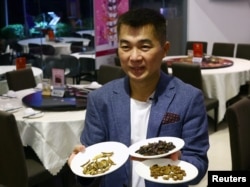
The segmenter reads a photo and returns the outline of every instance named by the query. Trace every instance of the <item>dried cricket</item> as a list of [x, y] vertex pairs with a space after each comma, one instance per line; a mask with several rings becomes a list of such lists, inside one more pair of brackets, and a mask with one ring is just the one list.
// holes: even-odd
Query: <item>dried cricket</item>
[[86, 174], [92, 175], [96, 175], [99, 174], [104, 173], [109, 170], [112, 165], [116, 165], [115, 164], [111, 159], [110, 157], [113, 156], [114, 153], [112, 152], [102, 152], [93, 157], [91, 161], [89, 160], [80, 167], [83, 167], [83, 172], [86, 176]]

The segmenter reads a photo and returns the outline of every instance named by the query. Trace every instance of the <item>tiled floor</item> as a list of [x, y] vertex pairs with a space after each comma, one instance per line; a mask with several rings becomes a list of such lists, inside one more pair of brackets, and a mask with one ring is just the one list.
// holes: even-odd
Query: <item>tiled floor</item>
[[[210, 148], [208, 152], [209, 162], [209, 166], [208, 170], [231, 170], [231, 155], [230, 151], [229, 134], [228, 127], [226, 122], [223, 122], [218, 125], [218, 129], [217, 132], [213, 132], [212, 127], [209, 131], [210, 135], [209, 134], [210, 142]], [[207, 176], [205, 176], [202, 181], [198, 184], [193, 186], [194, 187], [206, 187], [207, 185]]]

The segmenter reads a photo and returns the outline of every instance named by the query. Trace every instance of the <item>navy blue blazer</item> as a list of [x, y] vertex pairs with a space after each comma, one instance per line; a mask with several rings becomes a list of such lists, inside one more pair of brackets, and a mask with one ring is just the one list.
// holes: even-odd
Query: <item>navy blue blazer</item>
[[[209, 148], [207, 114], [205, 109], [203, 95], [201, 91], [189, 85], [184, 83], [179, 79], [161, 72], [160, 79], [156, 89], [151, 108], [147, 132], [147, 138], [163, 136], [170, 136], [182, 138], [186, 143], [182, 150], [181, 160], [191, 163], [197, 167], [199, 172], [197, 177], [188, 183], [190, 184], [197, 184], [204, 176], [208, 168], [208, 161], [207, 152]], [[101, 142], [108, 141], [117, 141], [129, 146], [131, 145], [131, 128], [137, 127], [131, 127], [130, 120], [130, 95], [129, 78], [127, 77], [109, 82], [102, 87], [90, 93], [88, 97], [85, 125], [81, 135], [80, 140], [83, 145], [88, 146]], [[101, 187], [121, 187], [125, 186], [129, 187], [131, 183], [130, 176], [131, 178], [130, 158], [126, 163], [119, 169], [103, 177], [101, 183]], [[154, 187], [169, 186], [162, 184], [146, 181], [146, 187]], [[188, 184], [181, 184], [175, 186], [187, 186]]]

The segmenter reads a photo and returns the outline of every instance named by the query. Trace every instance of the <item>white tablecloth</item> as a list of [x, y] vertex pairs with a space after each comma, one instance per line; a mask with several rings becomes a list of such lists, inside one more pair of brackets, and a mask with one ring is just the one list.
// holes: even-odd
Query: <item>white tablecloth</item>
[[[218, 120], [221, 121], [223, 120], [226, 110], [226, 101], [232, 98], [238, 94], [240, 89], [240, 86], [245, 84], [246, 82], [250, 80], [250, 61], [248, 60], [238, 58], [220, 57], [223, 58], [228, 59], [233, 61], [234, 63], [232, 66], [223, 68], [209, 69], [202, 69], [203, 86], [204, 92], [208, 97], [210, 97], [217, 98], [219, 101]], [[185, 57], [183, 56], [168, 56], [163, 59], [164, 60], [174, 58]], [[169, 68], [168, 69], [169, 73], [171, 73], [173, 69]]]
[[[41, 69], [40, 68], [32, 67], [33, 75], [34, 73], [35, 79], [37, 84], [42, 82], [43, 77], [43, 73]], [[7, 66], [0, 66], [0, 75], [4, 75], [6, 72], [16, 70], [16, 66], [14, 65], [11, 65]], [[8, 89], [8, 85], [6, 80], [2, 80], [1, 82], [0, 80], [0, 95], [1, 95], [5, 93], [8, 93], [6, 92], [10, 89]]]
[[82, 41], [84, 46], [87, 46], [90, 40], [89, 39], [73, 37], [62, 37], [60, 42], [48, 41], [45, 40], [45, 38], [32, 38], [18, 41], [18, 43], [24, 47], [24, 51], [27, 52], [29, 51], [28, 46], [29, 43], [44, 44], [46, 44], [51, 45], [55, 47], [55, 55], [64, 54], [70, 54], [71, 52], [70, 47], [71, 43], [69, 42], [76, 41]]
[[77, 31], [76, 33], [81, 35], [84, 34], [89, 34], [93, 36], [95, 36], [95, 34], [94, 30], [80, 30], [82, 31]]
[[83, 128], [84, 124], [85, 114], [85, 110], [74, 111], [56, 112], [44, 112], [44, 116], [39, 118], [31, 119], [23, 119], [24, 111], [26, 108], [22, 103], [21, 98], [26, 95], [30, 93], [34, 92], [34, 89], [29, 89], [16, 92], [19, 98], [9, 99], [5, 99], [0, 96], [0, 109], [7, 103], [17, 106], [24, 106], [14, 114], [16, 118], [17, 122], [23, 145], [26, 146], [28, 145], [32, 147], [35, 152], [42, 162], [46, 169], [50, 171], [52, 175], [56, 175], [67, 162], [68, 158], [72, 151], [74, 146], [80, 143], [80, 134]]

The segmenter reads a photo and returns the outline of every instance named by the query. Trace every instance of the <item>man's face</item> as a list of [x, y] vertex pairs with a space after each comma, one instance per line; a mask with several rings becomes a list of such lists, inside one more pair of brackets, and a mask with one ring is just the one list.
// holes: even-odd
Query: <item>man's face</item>
[[160, 43], [154, 34], [153, 27], [150, 25], [146, 25], [142, 27], [137, 28], [131, 27], [127, 25], [122, 25], [120, 30], [118, 48], [118, 52], [121, 63], [122, 68], [128, 75], [132, 81], [145, 81], [149, 80], [153, 78], [159, 77], [160, 73], [160, 69], [163, 57], [166, 56], [169, 46], [168, 41], [163, 47]]

